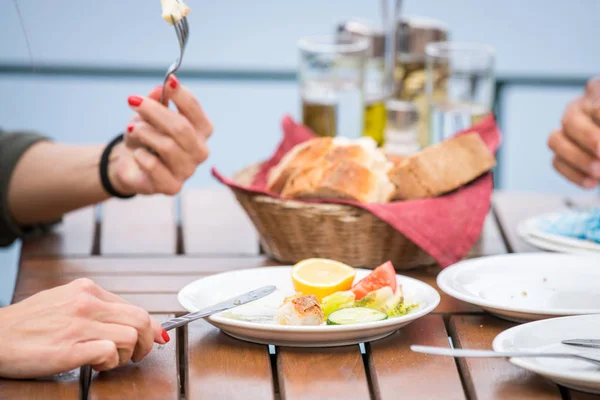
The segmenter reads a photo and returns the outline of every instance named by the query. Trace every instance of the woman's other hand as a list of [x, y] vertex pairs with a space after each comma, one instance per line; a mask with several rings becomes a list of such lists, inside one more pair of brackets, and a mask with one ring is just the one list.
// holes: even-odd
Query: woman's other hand
[[91, 365], [96, 371], [108, 370], [127, 363], [131, 360], [136, 362], [142, 359], [152, 348], [154, 342], [164, 344], [170, 339], [158, 322], [142, 309], [129, 304], [117, 295], [107, 292], [89, 279], [78, 279], [66, 285], [41, 292], [13, 305], [0, 309], [0, 319], [2, 327], [0, 331], [0, 376], [10, 378], [30, 378], [47, 376], [61, 372], [65, 372], [86, 364]]
[[596, 187], [600, 182], [600, 78], [588, 81], [584, 95], [572, 101], [567, 107], [562, 119], [561, 129], [553, 131], [548, 140], [548, 145], [554, 153], [553, 164], [554, 168], [568, 180], [584, 188], [591, 189]]
[[179, 192], [183, 184], [195, 171], [198, 165], [205, 161], [209, 154], [206, 142], [212, 133], [213, 127], [193, 93], [179, 82], [175, 76], [171, 76], [165, 91], [165, 97], [176, 105], [177, 111], [171, 110], [159, 102], [162, 86], [157, 87], [148, 97], [130, 96], [128, 102], [131, 108], [137, 113], [127, 128], [126, 141], [113, 150], [109, 171], [111, 182], [121, 194], [149, 194], [160, 193], [173, 195]]

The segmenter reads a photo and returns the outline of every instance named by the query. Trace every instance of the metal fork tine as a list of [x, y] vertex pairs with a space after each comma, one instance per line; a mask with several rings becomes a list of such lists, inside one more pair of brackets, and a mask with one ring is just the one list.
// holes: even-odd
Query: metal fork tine
[[187, 41], [188, 35], [184, 25], [180, 22], [178, 28], [179, 31], [181, 35], [181, 49], [183, 50], [185, 47], [187, 43]]
[[186, 45], [188, 36], [184, 26], [183, 25], [180, 20], [179, 26], [179, 30], [181, 34], [182, 42], [182, 47], [183, 49]]
[[174, 27], [179, 43], [180, 47], [184, 47], [184, 43], [181, 28], [179, 25], [180, 24], [175, 24]]
[[189, 36], [189, 26], [187, 21], [187, 17], [184, 17], [182, 20], [182, 24], [184, 28], [185, 34], [185, 40], [187, 43], [187, 39]]

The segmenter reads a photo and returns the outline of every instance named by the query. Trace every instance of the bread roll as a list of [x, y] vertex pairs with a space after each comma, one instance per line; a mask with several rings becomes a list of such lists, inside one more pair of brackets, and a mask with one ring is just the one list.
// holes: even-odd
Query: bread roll
[[333, 138], [316, 138], [297, 145], [285, 155], [276, 166], [271, 169], [267, 181], [267, 190], [280, 194], [289, 178], [297, 171], [321, 160], [329, 151], [333, 146]]
[[404, 200], [411, 200], [438, 196], [455, 190], [478, 177], [493, 168], [496, 164], [494, 156], [477, 133], [468, 133], [427, 148], [420, 152], [410, 156], [394, 165], [388, 175], [390, 179], [397, 188], [393, 199]]
[[353, 141], [335, 140], [333, 146], [319, 162], [308, 165], [291, 175], [281, 193], [283, 197], [297, 199], [345, 199], [368, 203], [389, 201], [394, 193], [395, 188], [387, 175], [392, 165], [376, 147], [375, 142], [372, 147], [369, 141]]
[[324, 161], [317, 165], [301, 170], [290, 178], [282, 193], [282, 197], [297, 199], [344, 199], [367, 203], [389, 201], [395, 189], [388, 180], [389, 188], [385, 183], [382, 187], [380, 178], [371, 170], [357, 162], [349, 159], [344, 159], [333, 162]]

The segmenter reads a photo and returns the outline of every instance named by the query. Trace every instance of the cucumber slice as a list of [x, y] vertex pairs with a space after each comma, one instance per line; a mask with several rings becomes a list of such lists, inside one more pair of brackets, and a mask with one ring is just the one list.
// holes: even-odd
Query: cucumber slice
[[379, 321], [389, 318], [386, 314], [378, 310], [364, 307], [353, 307], [351, 308], [346, 308], [338, 310], [330, 314], [327, 320], [327, 325], [341, 325], [356, 324]]

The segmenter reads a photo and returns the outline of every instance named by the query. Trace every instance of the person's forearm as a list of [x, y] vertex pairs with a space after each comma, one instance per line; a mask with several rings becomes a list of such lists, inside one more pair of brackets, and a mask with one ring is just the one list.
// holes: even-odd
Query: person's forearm
[[102, 187], [99, 174], [99, 164], [104, 145], [67, 145], [48, 142], [40, 142], [27, 150], [19, 161], [12, 176], [9, 187], [8, 198], [9, 209], [14, 220], [20, 225], [24, 226], [38, 223], [55, 221], [67, 212], [106, 200], [109, 196]]

